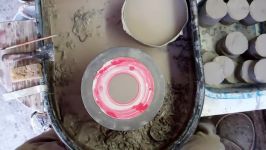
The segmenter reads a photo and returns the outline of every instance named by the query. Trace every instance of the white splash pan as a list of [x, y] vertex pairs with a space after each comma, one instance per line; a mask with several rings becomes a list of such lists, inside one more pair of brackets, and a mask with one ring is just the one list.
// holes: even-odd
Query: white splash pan
[[[172, 10], [177, 12], [176, 14], [177, 20], [175, 21], [178, 21], [175, 26], [176, 26], [176, 34], [173, 35], [175, 36], [170, 36], [169, 34], [169, 40], [166, 40], [162, 42], [155, 42], [157, 43], [147, 42], [150, 40], [145, 40], [145, 41], [141, 39], [137, 36], [135, 35], [134, 31], [130, 30], [130, 28], [126, 19], [125, 15], [127, 8], [127, 6], [130, 0], [125, 0], [125, 1], [122, 8], [122, 13], [121, 18], [123, 26], [124, 31], [136, 40], [143, 44], [153, 47], [161, 47], [166, 45], [176, 40], [182, 33], [183, 28], [185, 27], [188, 21], [188, 8], [187, 4], [185, 0], [166, 0], [167, 1], [171, 1], [176, 3], [176, 7], [173, 9]], [[163, 0], [148, 0], [154, 3], [157, 1], [157, 2], [161, 1]], [[139, 15], [141, 21], [142, 16], [146, 16], [144, 15]], [[136, 12], [138, 12], [140, 8], [136, 8]], [[158, 18], [158, 21], [160, 21], [164, 18]], [[148, 6], [147, 7], [147, 11], [149, 11], [150, 10]], [[169, 9], [168, 7], [166, 8], [161, 8], [164, 9]], [[160, 30], [158, 27], [157, 30]], [[159, 37], [161, 36], [157, 36], [155, 37]], [[142, 24], [145, 25], [145, 23]]]

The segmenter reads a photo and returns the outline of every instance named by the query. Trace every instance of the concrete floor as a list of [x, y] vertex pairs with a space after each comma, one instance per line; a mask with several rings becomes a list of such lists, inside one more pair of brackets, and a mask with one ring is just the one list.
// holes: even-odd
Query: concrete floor
[[[33, 111], [27, 108], [19, 102], [15, 101], [6, 102], [0, 97], [0, 126], [0, 150], [12, 150], [14, 149], [29, 139], [37, 135], [33, 132], [33, 130], [30, 124], [30, 117], [33, 112]], [[0, 96], [2, 96], [2, 91], [0, 88]]]
[[0, 22], [8, 21], [12, 20], [16, 13], [18, 9], [21, 5], [22, 4], [17, 1], [19, 0], [0, 0], [1, 7], [0, 8]]
[[[12, 150], [16, 148], [23, 143], [36, 135], [31, 127], [30, 122], [30, 117], [33, 111], [27, 108], [23, 105], [20, 103], [16, 101], [7, 102], [3, 101], [2, 96], [3, 91], [0, 86], [0, 146], [0, 150]], [[12, 20], [18, 9], [21, 4], [16, 0], [0, 0], [1, 7], [0, 8], [0, 22], [8, 21]]]

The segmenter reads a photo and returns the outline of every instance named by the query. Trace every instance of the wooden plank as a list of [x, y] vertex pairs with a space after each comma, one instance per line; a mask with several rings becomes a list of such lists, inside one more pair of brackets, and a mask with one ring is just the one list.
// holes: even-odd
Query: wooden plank
[[[37, 48], [37, 43], [33, 43], [28, 45], [24, 45], [20, 47], [12, 48], [14, 49], [3, 50], [4, 48], [20, 44], [37, 39], [37, 31], [36, 24], [34, 20], [27, 20], [29, 21], [24, 21], [8, 22], [0, 23], [0, 31], [2, 35], [0, 38], [0, 58], [5, 54], [10, 54], [26, 52], [34, 52]], [[3, 84], [7, 92], [11, 92], [29, 88], [31, 87], [40, 85], [43, 79], [32, 79], [16, 82], [12, 82], [10, 71], [14, 68], [34, 64], [40, 64], [41, 62], [35, 59], [28, 59], [19, 61], [3, 62], [2, 59], [0, 61], [0, 72], [2, 72], [0, 77], [1, 81], [0, 83]], [[42, 97], [39, 93], [22, 98], [18, 98], [19, 101], [33, 109], [39, 111], [43, 111]]]
[[[4, 33], [1, 38], [2, 39], [2, 43], [1, 48], [9, 47], [15, 45], [24, 43], [30, 41], [35, 40], [37, 37], [36, 29], [36, 25], [33, 20], [29, 20], [27, 21], [9, 22], [1, 23], [0, 26], [0, 31], [4, 31]], [[9, 72], [15, 67], [16, 67], [33, 64], [40, 63], [39, 61], [32, 59], [27, 59], [29, 60], [24, 60], [16, 62], [10, 62], [8, 63], [4, 62], [0, 62], [2, 72], [5, 72], [3, 79], [3, 84], [7, 91], [9, 92], [18, 90], [38, 85], [40, 82], [40, 80], [33, 80], [29, 81], [29, 80], [26, 81], [13, 83], [10, 76]], [[0, 55], [1, 58], [4, 54], [9, 54], [25, 52], [31, 52], [35, 51], [37, 47], [36, 43], [31, 43], [33, 44], [26, 45], [12, 49], [6, 50], [0, 50], [1, 54]]]
[[[15, 45], [24, 43], [30, 41], [35, 40], [37, 37], [36, 30], [36, 25], [33, 20], [27, 20], [29, 21], [24, 21], [8, 22], [0, 23], [0, 31], [2, 31], [1, 41], [0, 48], [1, 49]], [[34, 43], [32, 44], [26, 45], [21, 47], [15, 48], [9, 51], [1, 52], [4, 53], [25, 52], [27, 52], [34, 51], [36, 48], [36, 43]]]

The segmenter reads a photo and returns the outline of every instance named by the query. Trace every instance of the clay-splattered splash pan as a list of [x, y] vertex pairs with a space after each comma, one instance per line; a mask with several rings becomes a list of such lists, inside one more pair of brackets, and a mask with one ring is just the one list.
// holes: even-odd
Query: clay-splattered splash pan
[[[156, 48], [148, 47], [141, 44], [126, 34], [122, 27], [121, 16], [121, 10], [124, 0], [80, 0], [76, 1], [70, 0], [44, 0], [37, 2], [39, 13], [39, 30], [42, 35], [58, 34], [60, 36], [53, 40], [55, 47], [55, 62], [50, 64], [45, 62], [48, 82], [50, 89], [45, 105], [52, 122], [53, 127], [60, 138], [70, 149], [152, 149], [179, 148], [194, 132], [201, 114], [204, 96], [204, 86], [198, 37], [192, 35], [197, 35], [197, 23], [194, 17], [198, 11], [194, 9], [189, 9], [191, 17], [188, 24], [183, 30], [183, 35], [173, 42], [164, 47]], [[103, 51], [115, 47], [129, 47], [141, 50], [150, 56], [164, 77], [166, 84], [166, 95], [164, 98], [164, 102], [159, 112], [154, 119], [141, 128], [136, 130], [125, 132], [114, 131], [103, 127], [94, 121], [87, 112], [83, 104], [80, 91], [82, 77], [88, 64], [99, 54]], [[188, 6], [196, 6], [196, 1], [189, 1]]]

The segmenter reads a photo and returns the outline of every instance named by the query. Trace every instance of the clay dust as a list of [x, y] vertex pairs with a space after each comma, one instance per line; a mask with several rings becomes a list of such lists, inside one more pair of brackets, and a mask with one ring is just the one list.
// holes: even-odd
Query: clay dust
[[[88, 11], [85, 11], [85, 10], [81, 8], [75, 12], [73, 20], [74, 24], [72, 30], [72, 31], [78, 38], [80, 42], [85, 42], [87, 38], [88, 38], [92, 37], [95, 32], [95, 29], [91, 27], [95, 22], [94, 20], [99, 14], [100, 16], [103, 10], [104, 9], [97, 10], [93, 9]], [[96, 29], [97, 29], [101, 26], [98, 25]]]
[[63, 87], [69, 85], [70, 81], [71, 82], [73, 71], [73, 67], [75, 66], [75, 62], [76, 61], [72, 60], [72, 66], [67, 64], [69, 64], [69, 61], [68, 63], [64, 61], [60, 62], [61, 63], [56, 63], [54, 69], [54, 80], [53, 82], [55, 86], [59, 86]]
[[65, 115], [64, 120], [64, 125], [67, 130], [71, 136], [74, 136], [78, 143], [84, 146], [84, 148], [95, 149], [147, 149], [155, 150], [153, 149], [160, 149], [168, 147], [178, 136], [182, 130], [187, 121], [188, 116], [190, 115], [191, 105], [187, 103], [190, 97], [186, 94], [190, 85], [186, 84], [178, 84], [172, 85], [168, 84], [168, 92], [165, 98], [164, 103], [160, 111], [155, 118], [155, 119], [146, 125], [144, 127], [134, 131], [122, 132], [110, 130], [99, 125], [92, 119], [89, 121], [83, 122], [74, 115]]

